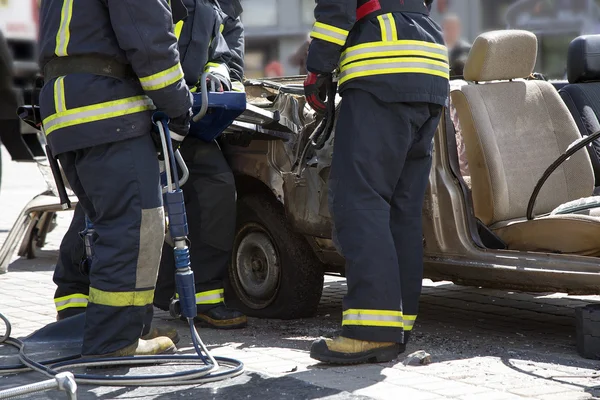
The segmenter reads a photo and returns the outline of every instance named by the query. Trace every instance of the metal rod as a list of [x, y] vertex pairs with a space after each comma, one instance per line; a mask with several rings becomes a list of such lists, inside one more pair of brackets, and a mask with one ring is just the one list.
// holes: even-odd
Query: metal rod
[[55, 378], [40, 382], [0, 391], [0, 399], [7, 399], [26, 395], [34, 393], [43, 392], [51, 390], [57, 390], [66, 391], [68, 400], [76, 400], [77, 398], [76, 394], [77, 386], [72, 373], [68, 372], [63, 372], [56, 375]]

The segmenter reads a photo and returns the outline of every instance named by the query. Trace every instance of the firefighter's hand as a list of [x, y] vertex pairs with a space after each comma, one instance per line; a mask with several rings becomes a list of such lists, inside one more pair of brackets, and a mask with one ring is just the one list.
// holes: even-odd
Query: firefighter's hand
[[317, 74], [309, 72], [304, 83], [304, 90], [306, 99], [308, 103], [317, 113], [322, 114], [326, 113], [326, 106], [327, 86], [331, 79], [331, 74]]
[[[190, 123], [192, 116], [192, 112], [190, 109], [187, 113], [179, 117], [175, 118], [169, 120], [168, 124], [173, 152], [177, 151], [190, 130]], [[155, 128], [152, 133], [152, 137], [156, 147], [159, 160], [164, 160], [164, 153], [161, 139], [157, 129]]]

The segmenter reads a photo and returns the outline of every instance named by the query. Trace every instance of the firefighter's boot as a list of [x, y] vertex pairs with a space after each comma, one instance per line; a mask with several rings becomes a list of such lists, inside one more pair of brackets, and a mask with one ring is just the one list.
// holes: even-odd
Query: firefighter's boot
[[225, 330], [230, 329], [239, 329], [247, 326], [247, 317], [239, 311], [227, 308], [223, 303], [221, 305], [202, 312], [198, 313], [195, 321], [201, 325], [209, 328]]
[[379, 363], [388, 362], [396, 359], [402, 351], [401, 344], [390, 342], [372, 342], [353, 339], [341, 336], [334, 339], [319, 339], [312, 344], [310, 353], [310, 357], [322, 362], [334, 364], [348, 364]]
[[144, 340], [149, 340], [161, 337], [166, 337], [170, 339], [176, 346], [180, 339], [177, 331], [178, 330], [164, 327], [154, 327], [145, 335], [140, 338]]
[[148, 340], [140, 339], [132, 344], [114, 352], [106, 354], [90, 356], [84, 356], [84, 358], [108, 358], [119, 357], [142, 356], [147, 356], [163, 354], [172, 354], [176, 352], [177, 348], [170, 338], [164, 336], [153, 338]]

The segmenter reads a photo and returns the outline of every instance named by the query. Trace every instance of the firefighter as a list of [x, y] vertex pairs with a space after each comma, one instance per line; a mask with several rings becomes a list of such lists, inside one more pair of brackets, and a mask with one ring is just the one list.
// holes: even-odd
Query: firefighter
[[[233, 246], [236, 218], [236, 193], [234, 176], [217, 142], [207, 143], [195, 137], [187, 137], [181, 148], [181, 153], [190, 170], [190, 177], [185, 187], [184, 193], [188, 218], [191, 260], [195, 277], [197, 312], [196, 321], [206, 327], [218, 329], [233, 329], [246, 327], [247, 317], [236, 310], [227, 308], [224, 303], [224, 281]], [[218, 4], [205, 0], [184, 0], [194, 22], [184, 21], [180, 41], [182, 61], [188, 84], [195, 85], [200, 77], [203, 67], [220, 78], [222, 87], [216, 90], [232, 90], [232, 81], [243, 89], [241, 82], [243, 74], [243, 30], [237, 14], [223, 16]], [[175, 291], [174, 273], [175, 269], [171, 246], [166, 244], [163, 249], [163, 255], [154, 303], [157, 308], [167, 310]], [[238, 1], [232, 2], [220, 1], [225, 6], [224, 12], [241, 10]], [[192, 59], [189, 42], [199, 49], [209, 48], [208, 52], [194, 52]], [[208, 12], [200, 10], [208, 7], [214, 10], [213, 18], [208, 19]], [[232, 49], [226, 44], [231, 43]]]
[[431, 165], [433, 136], [448, 98], [449, 74], [448, 57], [440, 28], [429, 17], [432, 0], [425, 3], [421, 0], [360, 0], [356, 1], [319, 0], [315, 10], [316, 22], [311, 33], [312, 39], [307, 60], [308, 76], [305, 83], [306, 98], [317, 112], [325, 109], [323, 92], [337, 68], [342, 101], [337, 124], [329, 188], [330, 208], [334, 223], [334, 236], [345, 259], [348, 292], [343, 302], [342, 335], [334, 339], [321, 339], [312, 344], [311, 357], [320, 361], [343, 364], [391, 361], [403, 352], [416, 319], [423, 274], [421, 213]]
[[59, 160], [83, 210], [95, 226], [94, 256], [89, 271], [89, 293], [82, 350], [82, 356], [124, 356], [162, 353], [176, 350], [174, 342], [166, 336], [139, 339], [144, 332], [149, 333], [149, 327], [145, 322], [146, 312], [152, 301], [164, 235], [164, 220], [157, 153], [151, 134], [151, 116], [156, 108], [170, 116], [175, 148], [183, 140], [189, 128], [191, 96], [184, 82], [174, 35], [172, 16], [166, 0], [149, 0], [140, 8], [127, 1], [96, 1], [50, 0], [42, 2], [40, 36], [40, 64], [43, 69], [45, 84], [40, 95], [40, 108], [50, 148]]
[[[184, 190], [190, 233], [192, 266], [195, 272], [199, 316], [198, 321], [208, 320], [209, 326], [220, 328], [236, 328], [246, 326], [246, 317], [239, 312], [225, 308], [223, 304], [223, 282], [232, 246], [235, 226], [235, 185], [233, 174], [216, 142], [207, 143], [189, 136], [180, 150], [190, 169], [191, 176]], [[204, 69], [219, 77], [221, 84], [220, 90], [230, 90], [232, 85], [228, 65], [234, 65], [231, 69], [233, 78], [239, 81], [243, 75], [243, 37], [239, 39], [244, 29], [223, 29], [232, 43], [237, 43], [236, 52], [242, 56], [232, 56], [221, 31], [222, 19], [218, 4], [208, 0], [184, 0], [187, 18], [175, 24], [175, 34], [179, 42], [179, 52], [186, 82], [194, 90]], [[55, 294], [55, 303], [59, 320], [84, 312], [88, 304], [88, 270], [83, 244], [79, 233], [85, 228], [85, 214], [78, 204], [69, 229], [63, 239], [54, 276], [57, 287]], [[165, 244], [153, 304], [159, 308], [168, 311], [170, 300], [175, 291], [173, 248]], [[178, 341], [176, 330], [158, 331], [154, 329], [149, 335], [165, 334]], [[151, 306], [147, 311], [146, 320], [149, 324], [153, 315]], [[206, 294], [212, 297], [208, 300], [204, 299]], [[240, 26], [237, 22], [234, 27]]]
[[221, 8], [223, 16], [223, 29], [222, 34], [230, 51], [230, 58], [227, 64], [229, 68], [232, 85], [232, 90], [241, 92], [245, 92], [243, 81], [245, 64], [244, 63], [245, 44], [244, 27], [241, 21], [241, 16], [243, 9], [240, 0], [218, 0], [219, 4]]

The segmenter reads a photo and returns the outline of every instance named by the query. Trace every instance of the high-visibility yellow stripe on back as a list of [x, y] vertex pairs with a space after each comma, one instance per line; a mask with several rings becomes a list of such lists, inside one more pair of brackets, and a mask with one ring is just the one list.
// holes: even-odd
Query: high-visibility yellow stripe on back
[[63, 6], [61, 12], [61, 19], [58, 31], [56, 37], [56, 43], [55, 54], [60, 57], [69, 55], [67, 51], [70, 38], [70, 25], [72, 17], [73, 9], [73, 4], [74, 0], [63, 0]]
[[377, 17], [379, 22], [382, 35], [382, 41], [387, 42], [394, 41], [398, 40], [397, 28], [395, 20], [392, 13], [381, 15]]
[[341, 72], [339, 76], [339, 83], [340, 85], [351, 79], [362, 77], [386, 74], [408, 73], [432, 75], [440, 77], [445, 79], [449, 79], [449, 64], [439, 61], [416, 57], [398, 57], [396, 58], [384, 58], [372, 60], [361, 61], [348, 64], [341, 68]]

